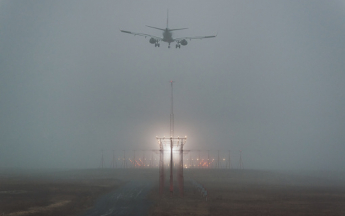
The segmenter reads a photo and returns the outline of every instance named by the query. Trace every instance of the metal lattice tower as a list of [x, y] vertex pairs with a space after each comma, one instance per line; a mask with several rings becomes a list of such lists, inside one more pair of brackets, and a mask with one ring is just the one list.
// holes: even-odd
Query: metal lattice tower
[[174, 169], [173, 156], [174, 148], [178, 151], [179, 155], [178, 166], [178, 172], [177, 176], [179, 187], [180, 195], [183, 196], [183, 152], [184, 154], [183, 147], [186, 142], [186, 137], [184, 138], [174, 137], [174, 123], [173, 102], [173, 81], [170, 81], [171, 87], [171, 101], [170, 124], [170, 138], [162, 138], [156, 137], [159, 145], [160, 158], [159, 165], [159, 191], [162, 196], [164, 189], [164, 182], [165, 178], [164, 169], [164, 151], [170, 151], [170, 161], [169, 165], [170, 171], [170, 181], [169, 190], [172, 195], [173, 193], [173, 167]]
[[160, 183], [159, 191], [160, 195], [162, 195], [164, 190], [165, 175], [164, 168], [164, 148], [163, 144], [160, 139], [159, 142], [159, 147], [160, 151], [159, 149], [160, 154], [159, 167], [159, 185]]
[[170, 121], [170, 137], [174, 137], [174, 120], [173, 105], [173, 81], [170, 81], [171, 85], [171, 106]]
[[239, 165], [239, 169], [243, 169], [242, 155], [242, 150], [240, 150], [240, 154]]
[[219, 170], [220, 166], [220, 151], [218, 150], [217, 164], [217, 167]]
[[227, 152], [229, 152], [228, 159], [228, 164], [227, 162], [228, 168], [229, 169], [231, 169], [231, 165], [230, 154], [230, 150]]
[[210, 168], [210, 153], [209, 155], [210, 151], [211, 150], [207, 150], [208, 153], [207, 158], [208, 156], [207, 161], [207, 168]]
[[101, 167], [103, 170], [104, 166], [104, 162], [103, 149], [102, 152], [101, 163]]
[[150, 166], [151, 168], [155, 165], [153, 165], [153, 153], [151, 153], [151, 159], [149, 164], [149, 168]]
[[122, 151], [124, 152], [123, 159], [123, 168], [127, 168], [127, 164], [125, 154], [125, 150]]
[[170, 192], [172, 195], [173, 191], [173, 139], [174, 138], [170, 137], [170, 154], [171, 152], [170, 161]]
[[173, 192], [173, 139], [172, 139], [174, 136], [174, 121], [173, 104], [173, 81], [171, 81], [171, 105], [170, 122], [170, 146], [171, 152], [170, 169], [170, 189], [171, 195]]
[[136, 165], [136, 160], [135, 156], [137, 156], [135, 154], [136, 150], [133, 150], [133, 168], [136, 168], [137, 163]]
[[142, 150], [143, 152], [142, 164], [142, 168], [145, 168], [146, 164], [146, 159], [145, 150]]
[[115, 168], [115, 165], [117, 169], [117, 164], [115, 156], [115, 152], [113, 149], [113, 155], [112, 168]]
[[198, 160], [197, 158], [198, 164], [198, 168], [201, 168], [201, 161], [200, 154], [201, 150], [197, 150], [198, 152]]
[[192, 158], [192, 153], [190, 151], [190, 155], [189, 162], [190, 167], [193, 167]]

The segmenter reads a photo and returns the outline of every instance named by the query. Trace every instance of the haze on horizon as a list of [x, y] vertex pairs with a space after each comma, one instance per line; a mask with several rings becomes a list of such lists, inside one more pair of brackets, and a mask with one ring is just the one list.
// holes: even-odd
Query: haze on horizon
[[[256, 1], [252, 0], [220, 1], [158, 1], [92, 1], [0, 0], [0, 168], [93, 168], [99, 165], [101, 150], [105, 150], [106, 164], [110, 163], [113, 149], [119, 156], [123, 149], [158, 149], [155, 136], [169, 135], [170, 93], [170, 80], [174, 80], [175, 135], [188, 136], [186, 149], [217, 150], [231, 150], [234, 164], [238, 161], [238, 151], [242, 149], [244, 166], [251, 169], [290, 169], [335, 170], [345, 171], [345, 39], [345, 2], [341, 0], [321, 1]], [[191, 41], [180, 49], [170, 48], [163, 42], [159, 49], [149, 43], [149, 38], [137, 37], [121, 33], [120, 29], [162, 36], [160, 31], [144, 27], [150, 25], [164, 28], [166, 24], [166, 11], [169, 7], [169, 28], [190, 28], [174, 32], [175, 36], [193, 36], [218, 34], [217, 38]]]

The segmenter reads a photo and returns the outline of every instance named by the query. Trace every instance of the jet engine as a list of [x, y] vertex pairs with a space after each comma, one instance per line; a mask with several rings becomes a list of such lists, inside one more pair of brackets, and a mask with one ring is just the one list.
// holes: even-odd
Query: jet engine
[[152, 44], [154, 44], [158, 41], [156, 39], [152, 38], [150, 38], [149, 42]]
[[184, 39], [180, 41], [181, 45], [185, 46], [185, 45], [189, 44], [188, 43], [186, 39]]

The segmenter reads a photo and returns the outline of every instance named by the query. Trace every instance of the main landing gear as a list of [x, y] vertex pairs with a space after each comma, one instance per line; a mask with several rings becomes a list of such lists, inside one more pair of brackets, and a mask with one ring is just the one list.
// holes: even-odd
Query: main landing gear
[[176, 44], [176, 48], [180, 48], [182, 46], [180, 44]]
[[155, 43], [155, 47], [160, 47], [160, 44], [159, 43]]

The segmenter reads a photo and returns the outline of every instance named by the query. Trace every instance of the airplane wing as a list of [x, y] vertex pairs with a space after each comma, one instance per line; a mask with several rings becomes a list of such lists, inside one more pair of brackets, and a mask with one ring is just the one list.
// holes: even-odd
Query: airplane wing
[[213, 38], [217, 36], [218, 35], [214, 35], [210, 36], [202, 36], [188, 37], [184, 37], [176, 38], [173, 40], [177, 41], [180, 41], [185, 39], [186, 40], [198, 39]]
[[159, 41], [163, 39], [163, 38], [147, 34], [141, 33], [137, 33], [123, 30], [119, 30], [124, 33], [133, 34], [134, 36], [138, 35], [139, 36], [144, 36], [146, 39], [146, 37], [150, 37], [155, 39]]

